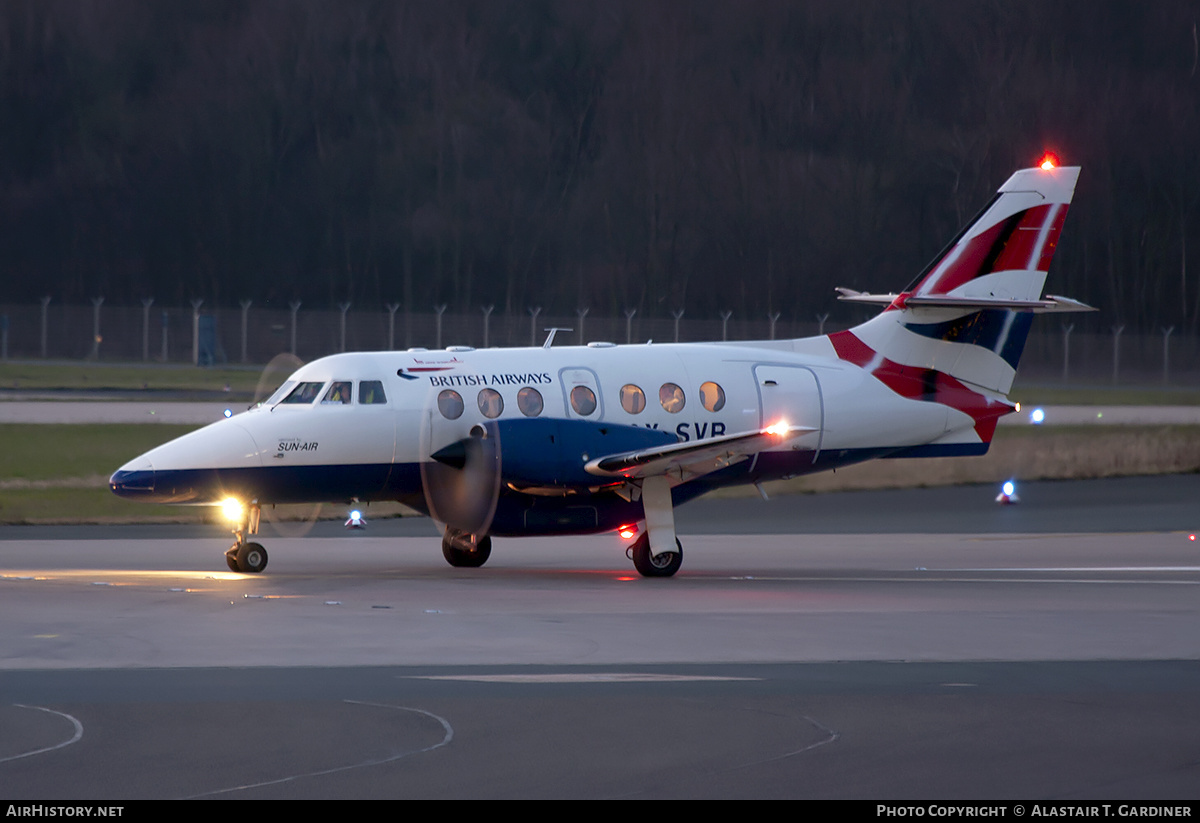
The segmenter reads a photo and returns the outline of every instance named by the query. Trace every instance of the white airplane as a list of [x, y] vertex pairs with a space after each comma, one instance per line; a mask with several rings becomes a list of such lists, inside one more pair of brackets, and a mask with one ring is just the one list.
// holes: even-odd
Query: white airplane
[[682, 549], [674, 528], [674, 507], [719, 487], [792, 477], [881, 457], [981, 455], [989, 448], [997, 420], [1016, 408], [1007, 398], [1034, 313], [1091, 310], [1077, 301], [1041, 293], [1080, 169], [1049, 164], [1016, 172], [982, 211], [919, 276], [914, 287], [898, 294], [874, 295], [839, 288], [840, 299], [881, 306], [881, 314], [849, 330], [807, 339], [731, 343], [552, 346], [553, 332], [541, 348], [344, 353], [319, 359], [298, 369], [265, 403], [158, 447], [124, 465], [109, 480], [113, 493], [132, 499], [170, 503], [230, 504], [240, 511], [227, 561], [233, 571], [262, 572], [268, 552], [248, 537], [256, 534], [262, 506], [319, 501], [401, 501], [444, 523], [443, 554], [452, 566], [479, 567], [489, 558], [492, 536], [568, 535], [617, 532], [632, 543], [627, 552], [643, 576], [671, 576], [681, 567]]

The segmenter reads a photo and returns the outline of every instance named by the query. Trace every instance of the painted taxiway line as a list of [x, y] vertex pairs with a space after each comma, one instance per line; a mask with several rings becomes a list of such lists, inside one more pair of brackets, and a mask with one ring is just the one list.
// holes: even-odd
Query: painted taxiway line
[[65, 718], [73, 725], [73, 734], [71, 738], [50, 746], [5, 757], [0, 757], [0, 763], [8, 762], [49, 752], [71, 745], [83, 738], [83, 725], [77, 718], [64, 712], [40, 706], [19, 704], [12, 704], [17, 708], [29, 709], [43, 712]]
[[721, 681], [746, 681], [762, 679], [751, 677], [734, 677], [611, 672], [602, 673], [522, 674], [406, 676], [398, 679], [412, 679], [450, 681], [498, 683], [536, 684], [622, 683], [667, 683]]
[[1016, 567], [976, 568], [934, 568], [921, 570], [943, 573], [991, 573], [995, 572], [1014, 573], [1040, 573], [1044, 572], [1067, 573], [1098, 573], [1121, 572], [1200, 572], [1200, 566], [1086, 566], [1082, 567]]

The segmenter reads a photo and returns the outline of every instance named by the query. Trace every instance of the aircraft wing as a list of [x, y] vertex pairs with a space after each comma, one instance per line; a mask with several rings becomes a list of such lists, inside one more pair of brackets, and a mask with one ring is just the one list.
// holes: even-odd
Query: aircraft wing
[[803, 426], [789, 426], [782, 424], [759, 431], [721, 436], [709, 439], [672, 444], [618, 453], [593, 459], [584, 466], [589, 474], [604, 477], [622, 477], [630, 479], [669, 474], [674, 474], [683, 479], [715, 471], [816, 429]]

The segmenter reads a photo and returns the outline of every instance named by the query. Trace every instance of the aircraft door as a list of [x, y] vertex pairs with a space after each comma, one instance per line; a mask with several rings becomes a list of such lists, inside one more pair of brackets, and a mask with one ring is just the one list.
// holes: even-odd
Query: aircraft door
[[817, 430], [803, 434], [793, 442], [800, 447], [814, 449], [813, 459], [814, 463], [820, 450], [824, 426], [823, 403], [818, 379], [813, 371], [807, 367], [771, 364], [756, 364], [754, 368], [760, 407], [760, 427], [765, 427], [786, 419], [788, 424], [811, 427]]
[[586, 367], [566, 367], [559, 370], [559, 377], [562, 388], [564, 404], [568, 419], [600, 420], [604, 418], [604, 397], [600, 391], [598, 375], [591, 369]]

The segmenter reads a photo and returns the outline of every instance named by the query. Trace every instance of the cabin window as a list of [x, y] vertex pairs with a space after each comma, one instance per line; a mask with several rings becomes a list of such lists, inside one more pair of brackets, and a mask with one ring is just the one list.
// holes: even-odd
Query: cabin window
[[623, 409], [630, 414], [635, 415], [640, 413], [644, 410], [646, 403], [645, 395], [642, 389], [636, 385], [632, 384], [625, 384], [620, 391], [620, 402]]
[[678, 413], [683, 410], [686, 402], [683, 390], [677, 385], [673, 383], [666, 383], [661, 386], [659, 393], [661, 406], [669, 413]]
[[502, 396], [495, 389], [485, 388], [480, 391], [477, 398], [477, 402], [480, 410], [486, 418], [493, 419], [499, 417], [503, 410], [504, 405]]
[[571, 390], [570, 397], [570, 402], [575, 412], [581, 416], [589, 416], [596, 410], [597, 406], [596, 396], [592, 390], [586, 386], [576, 386]]
[[725, 404], [725, 395], [723, 389], [715, 382], [709, 381], [704, 383], [700, 387], [700, 396], [703, 407], [710, 412], [717, 412], [721, 410]]
[[351, 401], [352, 381], [334, 381], [326, 392], [321, 401], [322, 405], [329, 404], [349, 404]]
[[544, 405], [542, 396], [539, 391], [531, 387], [524, 387], [518, 392], [517, 399], [518, 407], [523, 414], [528, 417], [536, 417], [543, 411]]
[[442, 391], [438, 396], [438, 406], [439, 410], [444, 417], [451, 420], [459, 418], [462, 414], [465, 407], [462, 397], [454, 390], [447, 389]]
[[386, 398], [383, 387], [382, 381], [372, 380], [367, 380], [360, 383], [358, 404], [370, 405], [375, 404], [386, 404]]
[[301, 382], [280, 402], [284, 404], [309, 404], [313, 403], [319, 394], [324, 382], [309, 382]]

